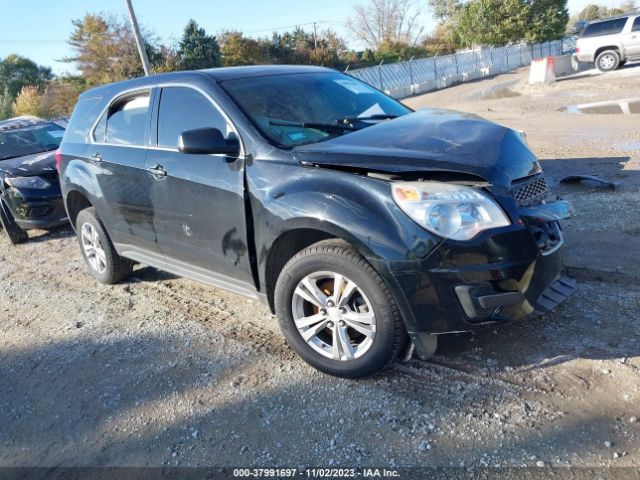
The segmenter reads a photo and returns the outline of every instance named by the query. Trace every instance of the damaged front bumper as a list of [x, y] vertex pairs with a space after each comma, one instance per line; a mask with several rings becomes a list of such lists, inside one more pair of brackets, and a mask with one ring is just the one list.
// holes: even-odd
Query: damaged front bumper
[[47, 189], [19, 189], [10, 187], [1, 192], [0, 198], [9, 209], [13, 217], [15, 224], [24, 230], [35, 229], [46, 229], [61, 225], [67, 222], [67, 217], [63, 202], [59, 185], [57, 182]]
[[444, 241], [425, 258], [419, 261], [398, 262], [388, 265], [393, 281], [403, 298], [401, 303], [410, 311], [403, 314], [409, 318], [407, 327], [410, 332], [435, 334], [468, 331], [520, 319], [530, 315], [551, 310], [570, 295], [575, 288], [575, 281], [564, 272], [563, 261], [564, 242], [559, 221], [572, 215], [568, 202], [558, 201], [520, 209], [520, 221], [508, 227], [482, 233], [471, 242]]

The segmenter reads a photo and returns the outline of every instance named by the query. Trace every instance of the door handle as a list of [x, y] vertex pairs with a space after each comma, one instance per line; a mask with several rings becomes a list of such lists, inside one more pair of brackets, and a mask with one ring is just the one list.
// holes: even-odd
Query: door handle
[[90, 161], [94, 163], [98, 163], [102, 161], [102, 157], [101, 157], [100, 153], [97, 152], [95, 153], [89, 157]]
[[153, 175], [157, 177], [165, 177], [168, 173], [164, 170], [163, 166], [159, 164], [155, 166], [148, 169], [149, 172]]

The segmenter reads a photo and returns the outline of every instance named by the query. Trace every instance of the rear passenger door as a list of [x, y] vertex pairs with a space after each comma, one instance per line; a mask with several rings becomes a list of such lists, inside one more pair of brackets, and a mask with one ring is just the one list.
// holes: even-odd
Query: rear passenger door
[[111, 238], [120, 253], [138, 249], [157, 253], [158, 249], [153, 222], [153, 215], [151, 199], [152, 176], [146, 171], [145, 160], [147, 152], [151, 118], [151, 107], [152, 89], [146, 89], [123, 95], [115, 99], [105, 111], [92, 132], [93, 142], [89, 151], [87, 160], [91, 165], [99, 186], [101, 198], [96, 206]]
[[235, 281], [253, 283], [250, 267], [246, 225], [244, 197], [244, 167], [242, 158], [221, 154], [185, 154], [178, 151], [178, 138], [181, 132], [198, 128], [211, 127], [219, 129], [226, 138], [237, 135], [226, 118], [208, 95], [191, 87], [181, 86], [168, 86], [161, 89], [158, 105], [157, 128], [157, 147], [150, 149], [146, 167], [162, 172], [154, 179], [153, 200], [155, 213], [154, 222], [160, 249], [169, 261], [188, 271], [179, 273], [194, 275], [213, 273], [232, 290]]

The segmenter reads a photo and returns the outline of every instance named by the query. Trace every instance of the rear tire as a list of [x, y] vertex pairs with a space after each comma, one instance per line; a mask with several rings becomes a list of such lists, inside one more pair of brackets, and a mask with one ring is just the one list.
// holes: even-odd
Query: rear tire
[[372, 375], [383, 368], [402, 351], [409, 339], [393, 296], [382, 279], [363, 257], [344, 242], [337, 240], [326, 240], [313, 245], [295, 255], [284, 267], [277, 281], [275, 291], [275, 306], [280, 326], [290, 346], [307, 363], [319, 370], [332, 375], [350, 378], [359, 378]]
[[118, 255], [107, 233], [94, 208], [90, 207], [81, 211], [77, 216], [76, 225], [76, 230], [82, 254], [92, 276], [103, 284], [114, 284], [121, 281], [131, 274], [134, 263]]
[[595, 62], [597, 67], [599, 71], [604, 72], [608, 72], [617, 69], [620, 64], [620, 57], [618, 52], [614, 50], [605, 50], [598, 55]]
[[4, 202], [0, 200], [0, 222], [3, 228], [6, 232], [9, 239], [12, 244], [15, 245], [25, 242], [29, 238], [27, 232], [20, 228], [16, 223], [10, 209]]

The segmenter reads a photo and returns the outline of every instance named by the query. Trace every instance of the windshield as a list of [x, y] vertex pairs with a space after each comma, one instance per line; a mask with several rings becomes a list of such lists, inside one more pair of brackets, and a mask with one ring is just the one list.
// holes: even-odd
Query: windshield
[[363, 128], [381, 121], [410, 113], [410, 109], [357, 79], [335, 72], [323, 72], [264, 76], [224, 81], [222, 86], [266, 138], [279, 146], [288, 147], [317, 142]]
[[54, 123], [45, 123], [19, 128], [13, 128], [9, 130], [0, 131], [0, 160], [30, 155], [47, 151], [56, 150], [60, 145], [64, 132], [64, 128]]

